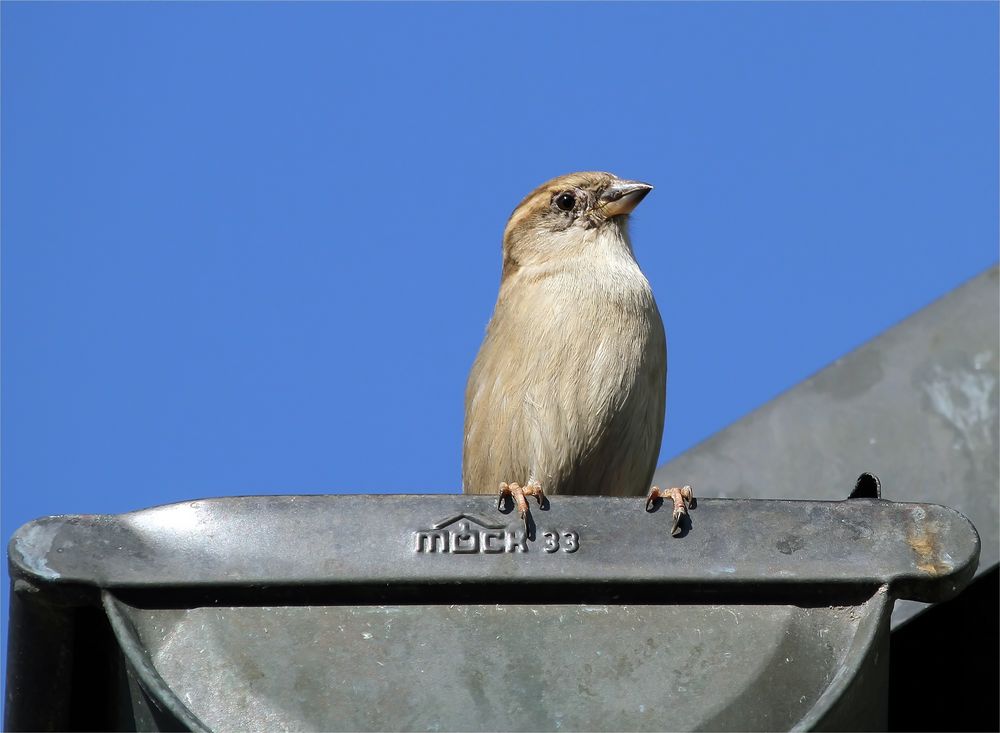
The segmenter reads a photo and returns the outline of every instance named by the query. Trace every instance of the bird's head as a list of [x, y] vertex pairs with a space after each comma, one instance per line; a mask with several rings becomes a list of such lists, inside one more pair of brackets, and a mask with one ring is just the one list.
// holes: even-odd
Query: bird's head
[[622, 247], [631, 252], [626, 225], [627, 217], [653, 187], [646, 183], [620, 179], [607, 172], [580, 172], [557, 177], [541, 185], [524, 198], [512, 214], [505, 229], [503, 242], [505, 275], [525, 264], [550, 262], [554, 259], [586, 255], [596, 247]]

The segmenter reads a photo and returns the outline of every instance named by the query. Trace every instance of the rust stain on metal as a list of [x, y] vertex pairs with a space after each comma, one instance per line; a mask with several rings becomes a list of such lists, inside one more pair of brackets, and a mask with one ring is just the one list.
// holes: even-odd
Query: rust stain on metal
[[937, 533], [937, 524], [933, 522], [923, 522], [918, 519], [910, 526], [907, 536], [907, 541], [910, 547], [916, 555], [917, 560], [916, 565], [917, 569], [930, 575], [935, 576], [949, 572], [954, 567], [949, 558], [942, 557], [942, 550]]

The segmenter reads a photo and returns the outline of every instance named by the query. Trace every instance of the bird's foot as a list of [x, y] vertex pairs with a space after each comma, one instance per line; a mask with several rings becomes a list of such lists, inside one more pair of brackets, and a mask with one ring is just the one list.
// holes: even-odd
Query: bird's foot
[[664, 491], [653, 485], [647, 497], [645, 507], [647, 512], [660, 499], [670, 498], [673, 504], [671, 536], [679, 536], [682, 531], [681, 522], [682, 518], [688, 515], [688, 510], [697, 506], [691, 487], [687, 485], [681, 488], [672, 487]]
[[535, 496], [541, 508], [545, 499], [541, 485], [536, 481], [531, 481], [523, 487], [516, 483], [500, 483], [498, 502], [498, 509], [500, 509], [505, 498], [510, 496], [516, 505], [520, 516], [525, 525], [526, 531], [528, 527], [529, 507], [526, 497]]

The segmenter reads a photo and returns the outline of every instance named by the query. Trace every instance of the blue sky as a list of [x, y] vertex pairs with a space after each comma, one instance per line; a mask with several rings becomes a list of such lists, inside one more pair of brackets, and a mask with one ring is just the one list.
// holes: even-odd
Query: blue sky
[[253, 493], [452, 492], [459, 488], [464, 383], [497, 294], [502, 225], [521, 197], [544, 179], [577, 169], [604, 169], [657, 186], [633, 216], [633, 243], [665, 317], [670, 355], [667, 418], [661, 462], [685, 450], [998, 260], [998, 7], [996, 3], [426, 4], [2, 3], [2, 529], [5, 540], [24, 522], [45, 514], [118, 512], [196, 497]]

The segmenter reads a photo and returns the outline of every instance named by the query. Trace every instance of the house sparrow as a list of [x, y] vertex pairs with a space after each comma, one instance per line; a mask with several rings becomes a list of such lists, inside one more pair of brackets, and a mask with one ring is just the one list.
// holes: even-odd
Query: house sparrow
[[[666, 347], [663, 325], [649, 284], [636, 262], [627, 229], [628, 216], [652, 188], [649, 184], [621, 179], [604, 172], [580, 172], [553, 179], [531, 192], [512, 213], [503, 235], [503, 264], [498, 300], [466, 386], [463, 464], [463, 492], [477, 494], [500, 492], [499, 503], [512, 496], [527, 527], [529, 513], [526, 497], [535, 496], [541, 506], [546, 494], [637, 496], [645, 494], [654, 473], [662, 435], [665, 405]], [[674, 500], [674, 535], [692, 498], [690, 487], [662, 492], [655, 487], [647, 494], [647, 510], [665, 496]]]

